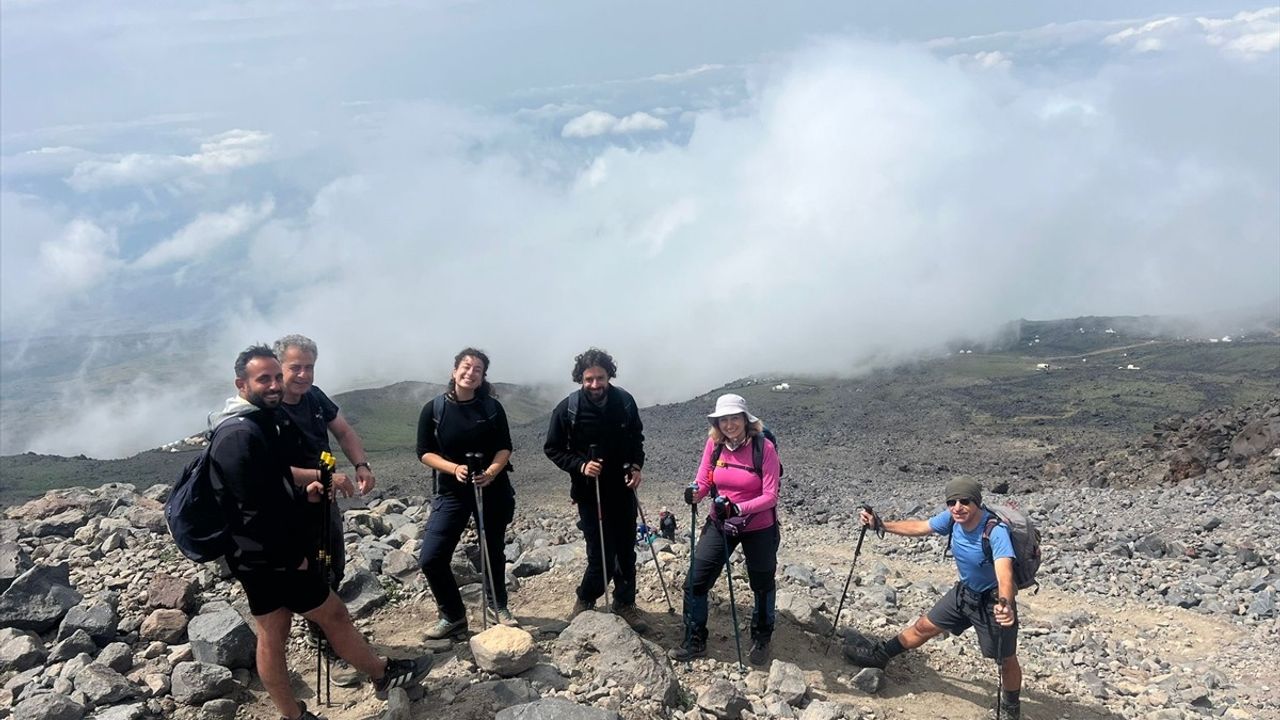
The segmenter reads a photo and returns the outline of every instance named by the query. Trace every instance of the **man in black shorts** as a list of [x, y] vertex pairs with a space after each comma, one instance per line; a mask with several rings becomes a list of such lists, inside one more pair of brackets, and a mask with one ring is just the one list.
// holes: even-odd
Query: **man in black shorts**
[[226, 514], [231, 540], [226, 556], [231, 572], [243, 588], [258, 627], [256, 665], [265, 688], [278, 711], [288, 720], [315, 718], [295, 696], [289, 681], [285, 649], [293, 614], [300, 614], [319, 625], [338, 655], [371, 678], [380, 698], [390, 689], [420, 682], [433, 664], [429, 655], [412, 660], [390, 660], [378, 656], [354, 625], [347, 609], [308, 560], [304, 502], [318, 502], [324, 489], [320, 482], [309, 482], [303, 490], [294, 484], [274, 412], [283, 395], [283, 371], [270, 347], [256, 345], [240, 353], [235, 364], [237, 396], [230, 398], [222, 411], [211, 416], [210, 481]]

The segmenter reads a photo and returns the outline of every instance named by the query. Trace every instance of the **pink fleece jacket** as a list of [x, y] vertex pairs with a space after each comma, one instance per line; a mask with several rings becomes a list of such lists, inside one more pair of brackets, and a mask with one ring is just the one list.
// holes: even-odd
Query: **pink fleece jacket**
[[744, 530], [753, 531], [768, 528], [776, 522], [775, 508], [778, 496], [780, 464], [776, 450], [771, 442], [764, 441], [762, 464], [763, 477], [757, 476], [753, 469], [751, 442], [747, 442], [733, 452], [725, 448], [722, 452], [715, 468], [710, 468], [711, 456], [716, 443], [708, 437], [696, 476], [698, 489], [696, 497], [699, 501], [708, 495], [710, 485], [714, 481], [720, 495], [727, 496], [739, 509], [740, 515], [751, 516]]

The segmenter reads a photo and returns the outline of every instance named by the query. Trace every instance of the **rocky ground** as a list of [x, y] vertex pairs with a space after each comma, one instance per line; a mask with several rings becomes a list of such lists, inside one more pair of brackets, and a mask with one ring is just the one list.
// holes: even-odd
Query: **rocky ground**
[[[993, 697], [995, 669], [979, 656], [972, 635], [938, 640], [895, 661], [885, 673], [851, 667], [840, 654], [844, 635], [890, 635], [928, 608], [955, 579], [939, 540], [866, 537], [833, 647], [826, 646], [859, 531], [850, 516], [858, 501], [872, 502], [885, 517], [921, 516], [939, 509], [939, 487], [949, 472], [906, 472], [891, 464], [824, 489], [824, 456], [804, 450], [808, 438], [784, 450], [783, 542], [778, 575], [779, 624], [770, 664], [757, 668], [737, 666], [726, 581], [713, 592], [711, 655], [689, 665], [669, 663], [664, 653], [682, 637], [678, 615], [667, 613], [662, 580], [678, 613], [688, 543], [654, 542], [661, 579], [649, 550], [641, 545], [640, 600], [653, 628], [639, 637], [612, 615], [591, 612], [566, 621], [585, 556], [560, 487], [524, 493], [506, 547], [512, 604], [523, 629], [482, 632], [476, 615], [469, 643], [424, 642], [422, 633], [436, 612], [413, 558], [426, 513], [425, 497], [389, 492], [347, 502], [347, 542], [352, 561], [342, 592], [363, 631], [395, 657], [433, 650], [437, 661], [422, 690], [377, 701], [368, 685], [334, 689], [329, 718], [729, 718], [981, 718]], [[1025, 718], [1116, 718], [1280, 717], [1280, 674], [1272, 657], [1279, 644], [1280, 534], [1280, 400], [1162, 421], [1151, 434], [1066, 460], [1037, 444], [1010, 464], [1037, 469], [981, 477], [1030, 512], [1044, 532], [1042, 589], [1020, 597]], [[253, 633], [243, 596], [217, 564], [199, 566], [179, 556], [165, 533], [161, 504], [168, 486], [59, 490], [8, 511], [0, 532], [0, 718], [274, 718], [252, 666]], [[315, 707], [315, 657], [297, 628], [290, 656], [299, 693]], [[479, 606], [473, 539], [468, 532], [454, 562], [471, 607]], [[682, 481], [658, 479], [641, 496], [651, 515]], [[739, 624], [745, 626], [751, 607], [740, 556], [734, 562]], [[690, 517], [677, 506], [683, 533]]]

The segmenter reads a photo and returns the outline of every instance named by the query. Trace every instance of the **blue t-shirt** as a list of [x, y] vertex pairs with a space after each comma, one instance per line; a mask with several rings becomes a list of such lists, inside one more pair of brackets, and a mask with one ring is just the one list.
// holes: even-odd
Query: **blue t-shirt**
[[[982, 535], [990, 513], [984, 510], [983, 519], [972, 531], [967, 531], [952, 519], [949, 511], [945, 509], [928, 520], [931, 530], [940, 535], [952, 534], [951, 551], [955, 559], [960, 579], [971, 591], [984, 592], [998, 586], [993, 562], [988, 564], [983, 548]], [[993, 559], [1016, 557], [1007, 528], [1003, 524], [995, 526], [990, 535], [990, 543]]]

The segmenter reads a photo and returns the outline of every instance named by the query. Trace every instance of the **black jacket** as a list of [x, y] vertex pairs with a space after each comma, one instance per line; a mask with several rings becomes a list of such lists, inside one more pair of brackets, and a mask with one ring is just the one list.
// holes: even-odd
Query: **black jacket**
[[257, 410], [223, 420], [214, 433], [210, 454], [210, 477], [212, 486], [226, 510], [233, 548], [226, 556], [233, 569], [286, 569], [299, 567], [310, 546], [304, 518], [305, 495], [293, 485], [284, 445], [273, 411]]
[[[581, 474], [581, 468], [588, 460], [589, 445], [597, 445], [598, 459], [603, 460], [604, 466], [600, 479], [601, 497], [603, 503], [632, 503], [632, 496], [624, 483], [623, 465], [628, 463], [639, 469], [645, 462], [643, 426], [634, 400], [628, 392], [610, 384], [603, 409], [589, 401], [581, 389], [560, 402], [552, 412], [544, 448], [546, 456], [571, 476], [571, 497], [576, 502], [594, 502], [593, 479]], [[575, 395], [577, 409], [576, 418], [570, 418]]]

